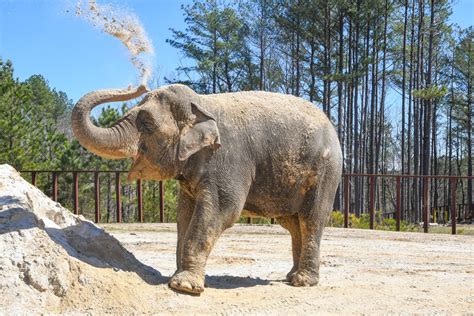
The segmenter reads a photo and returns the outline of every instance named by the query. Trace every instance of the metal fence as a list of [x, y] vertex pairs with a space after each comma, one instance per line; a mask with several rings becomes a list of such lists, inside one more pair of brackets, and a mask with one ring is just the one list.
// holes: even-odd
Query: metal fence
[[[416, 194], [414, 203], [420, 208], [421, 214], [418, 222], [423, 222], [424, 232], [428, 232], [431, 218], [438, 213], [444, 214], [443, 221], [451, 226], [452, 234], [456, 234], [456, 226], [459, 216], [459, 212], [463, 210], [464, 218], [471, 215], [472, 206], [465, 204], [457, 204], [457, 198], [458, 182], [474, 179], [474, 177], [429, 175], [430, 176], [412, 175], [360, 174], [343, 174], [341, 186], [342, 190], [339, 194], [343, 216], [343, 224], [346, 228], [350, 226], [349, 219], [350, 214], [368, 213], [370, 222], [369, 229], [375, 229], [376, 204], [390, 195], [393, 204], [393, 210], [384, 205], [382, 217], [394, 218], [396, 225], [396, 230], [400, 231], [403, 214], [410, 207], [406, 201], [402, 201], [403, 191], [412, 188], [419, 188], [420, 195]], [[94, 219], [97, 224], [101, 221], [101, 175], [114, 176], [115, 206], [115, 222], [123, 222], [122, 201], [122, 187], [121, 176], [127, 174], [129, 171], [68, 170], [23, 170], [23, 174], [27, 173], [31, 174], [31, 183], [37, 187], [37, 179], [39, 174], [48, 174], [48, 179], [44, 193], [49, 193], [54, 201], [58, 201], [58, 197], [61, 192], [58, 182], [60, 175], [63, 177], [68, 176], [72, 183], [72, 190], [68, 189], [66, 193], [67, 198], [71, 201], [74, 214], [80, 214], [79, 199], [80, 199], [79, 178], [85, 174], [93, 175]], [[449, 188], [448, 196], [441, 200], [447, 205], [430, 207], [430, 194], [439, 189], [435, 186], [437, 181], [448, 181], [449, 184], [443, 188]], [[143, 186], [141, 180], [137, 180], [134, 200], [136, 209], [134, 221], [144, 222], [143, 200]], [[160, 180], [158, 193], [159, 201], [159, 222], [165, 222], [165, 208], [164, 183]], [[367, 197], [363, 202], [356, 205], [355, 197], [360, 195]], [[363, 181], [358, 187], [362, 187], [362, 192], [355, 192], [356, 186], [354, 185], [356, 181]], [[381, 180], [383, 181], [382, 187], [376, 183]], [[252, 219], [248, 218], [246, 223], [252, 223]], [[380, 187], [387, 192], [380, 193]], [[369, 210], [363, 211], [357, 207]], [[276, 222], [272, 218], [271, 223]]]
[[[54, 201], [58, 201], [59, 188], [58, 179], [60, 174], [72, 174], [72, 193], [71, 195], [74, 214], [79, 215], [80, 211], [79, 206], [79, 176], [82, 174], [93, 174], [94, 178], [93, 182], [94, 184], [94, 201], [95, 205], [94, 210], [94, 221], [98, 224], [101, 220], [101, 207], [100, 203], [101, 199], [100, 188], [100, 174], [113, 174], [115, 179], [115, 214], [116, 222], [121, 223], [123, 218], [122, 213], [122, 190], [121, 175], [129, 173], [126, 171], [108, 171], [86, 170], [77, 171], [65, 170], [60, 171], [44, 170], [26, 170], [21, 173], [31, 173], [31, 183], [35, 186], [37, 186], [37, 176], [42, 173], [50, 174], [52, 176], [51, 191], [51, 197]], [[140, 222], [144, 222], [143, 201], [143, 196], [142, 181], [137, 179], [136, 184], [136, 200], [137, 216], [136, 221]], [[162, 181], [159, 181], [159, 220], [162, 224], [164, 221], [164, 186]]]
[[[344, 227], [349, 227], [349, 215], [354, 208], [354, 193], [353, 182], [363, 180], [366, 182], [367, 186], [362, 185], [362, 192], [358, 193], [368, 197], [369, 228], [374, 229], [375, 224], [376, 204], [382, 194], [378, 193], [378, 199], [376, 199], [376, 192], [377, 184], [377, 180], [391, 181], [395, 181], [394, 204], [394, 211], [385, 213], [391, 214], [396, 222], [396, 230], [400, 232], [402, 217], [402, 210], [410, 209], [411, 213], [415, 213], [408, 205], [408, 201], [402, 202], [402, 190], [409, 190], [414, 188], [415, 192], [411, 194], [412, 198], [412, 204], [415, 204], [414, 208], [418, 207], [421, 211], [420, 221], [423, 225], [424, 232], [428, 233], [430, 220], [442, 209], [447, 216], [442, 218], [444, 222], [451, 225], [452, 234], [456, 234], [456, 224], [459, 218], [458, 214], [461, 209], [463, 210], [463, 219], [472, 218], [472, 206], [467, 203], [460, 204], [456, 202], [459, 199], [457, 195], [458, 186], [458, 182], [473, 180], [474, 177], [462, 176], [428, 175], [407, 175], [375, 174], [342, 174], [342, 183], [343, 189], [342, 196], [344, 215]], [[439, 181], [445, 181], [449, 182], [444, 187], [447, 196], [443, 200], [448, 205], [436, 206], [430, 205], [430, 198], [433, 199], [433, 193], [440, 193], [436, 183]], [[435, 201], [439, 201], [438, 196]]]

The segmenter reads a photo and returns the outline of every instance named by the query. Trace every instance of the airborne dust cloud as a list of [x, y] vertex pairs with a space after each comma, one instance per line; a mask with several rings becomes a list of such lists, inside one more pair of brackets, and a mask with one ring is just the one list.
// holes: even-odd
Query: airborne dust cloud
[[137, 68], [140, 73], [140, 83], [145, 85], [150, 78], [152, 73], [152, 65], [151, 60], [154, 55], [154, 50], [151, 41], [148, 37], [141, 23], [136, 15], [122, 8], [115, 7], [110, 4], [97, 4], [95, 0], [89, 0], [87, 1], [80, 1], [76, 4], [75, 11], [76, 15], [85, 19], [95, 27], [119, 39], [127, 48], [130, 54], [129, 58], [133, 65]]

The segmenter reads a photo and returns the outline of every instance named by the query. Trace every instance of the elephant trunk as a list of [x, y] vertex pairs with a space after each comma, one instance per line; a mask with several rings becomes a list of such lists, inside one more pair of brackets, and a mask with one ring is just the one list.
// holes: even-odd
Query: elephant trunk
[[147, 91], [146, 87], [142, 85], [135, 89], [120, 89], [100, 90], [88, 93], [77, 102], [72, 112], [71, 122], [74, 135], [82, 146], [97, 155], [105, 158], [116, 159], [120, 159], [135, 156], [137, 152], [139, 134], [135, 125], [136, 116], [138, 111], [132, 110], [126, 115], [109, 128], [103, 128], [95, 126], [90, 119], [91, 110], [97, 105], [109, 102], [125, 101], [133, 99], [138, 97]]

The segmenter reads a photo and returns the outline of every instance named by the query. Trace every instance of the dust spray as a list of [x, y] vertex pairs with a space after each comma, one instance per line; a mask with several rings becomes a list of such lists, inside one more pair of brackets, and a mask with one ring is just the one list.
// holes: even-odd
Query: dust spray
[[140, 74], [140, 84], [146, 85], [152, 74], [152, 60], [154, 57], [154, 50], [151, 41], [147, 35], [141, 23], [136, 15], [122, 8], [115, 7], [110, 4], [98, 5], [95, 0], [90, 0], [86, 1], [79, 1], [76, 5], [75, 14], [84, 19], [100, 30], [117, 38], [125, 45], [129, 52], [129, 58], [132, 64], [136, 67]]

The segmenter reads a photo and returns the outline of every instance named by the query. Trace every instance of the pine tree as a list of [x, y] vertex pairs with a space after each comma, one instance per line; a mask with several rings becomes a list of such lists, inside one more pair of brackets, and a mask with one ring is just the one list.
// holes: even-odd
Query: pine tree
[[[181, 51], [184, 56], [194, 61], [195, 65], [177, 68], [186, 78], [183, 82], [191, 85], [198, 91], [206, 93], [228, 92], [242, 89], [242, 87], [253, 88], [255, 84], [246, 82], [241, 78], [249, 78], [253, 81], [254, 71], [248, 46], [245, 40], [248, 35], [248, 29], [235, 9], [231, 7], [223, 7], [214, 0], [207, 0], [202, 2], [196, 1], [191, 5], [183, 6], [187, 28], [185, 32], [172, 29], [173, 39], [167, 39], [168, 43]], [[198, 79], [194, 76], [198, 73]]]

